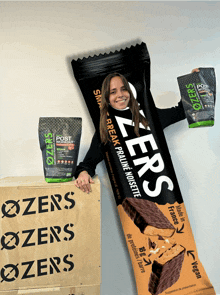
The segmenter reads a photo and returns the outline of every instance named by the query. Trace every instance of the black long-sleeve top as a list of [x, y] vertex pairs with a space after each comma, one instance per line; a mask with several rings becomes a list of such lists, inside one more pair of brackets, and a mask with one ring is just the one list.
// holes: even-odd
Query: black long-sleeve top
[[[101, 142], [99, 137], [97, 133], [95, 132], [89, 149], [83, 161], [79, 163], [79, 164], [76, 169], [74, 177], [77, 178], [80, 172], [85, 171], [87, 171], [92, 178], [95, 174], [95, 170], [97, 165], [104, 159], [101, 147]], [[182, 104], [181, 100], [176, 107], [169, 108], [165, 109], [161, 109], [157, 108], [158, 115], [163, 129], [173, 124], [186, 118], [184, 110]]]

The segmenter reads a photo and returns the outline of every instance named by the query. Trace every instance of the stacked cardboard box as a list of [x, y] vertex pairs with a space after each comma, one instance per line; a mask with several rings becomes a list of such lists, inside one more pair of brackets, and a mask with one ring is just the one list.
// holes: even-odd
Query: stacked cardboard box
[[0, 231], [0, 295], [27, 295], [32, 294], [43, 295], [96, 295], [100, 294], [100, 185], [98, 177], [94, 178], [95, 183], [92, 187], [92, 193], [87, 194], [76, 188], [72, 182], [62, 183], [46, 183], [42, 177], [9, 177], [0, 180], [1, 222]]

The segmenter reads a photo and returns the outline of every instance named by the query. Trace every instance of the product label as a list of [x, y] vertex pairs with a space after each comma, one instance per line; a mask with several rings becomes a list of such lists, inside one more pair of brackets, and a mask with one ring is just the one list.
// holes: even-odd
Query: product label
[[45, 177], [47, 182], [57, 182], [66, 181], [72, 178], [76, 167], [78, 155], [80, 141], [81, 135], [81, 118], [55, 118], [40, 118], [39, 123], [39, 136], [40, 146], [42, 151], [44, 171]]
[[195, 85], [190, 83], [191, 84], [186, 85], [188, 96], [192, 104], [193, 109], [196, 110], [196, 111], [201, 109], [204, 108], [200, 99], [199, 98], [198, 92], [196, 87]]
[[[208, 291], [208, 287], [212, 289], [211, 283], [208, 283], [208, 279], [203, 267], [198, 258], [196, 247], [194, 241], [190, 237], [192, 234], [184, 204], [175, 203], [171, 206], [167, 205], [157, 205], [160, 211], [169, 221], [175, 228], [173, 235], [165, 237], [161, 235], [147, 234], [142, 233], [139, 228], [121, 205], [117, 206], [120, 215], [125, 234], [125, 236], [136, 276], [136, 280], [140, 294], [187, 294], [181, 291], [191, 290], [192, 294], [201, 287], [204, 281], [206, 281], [207, 294], [215, 294], [213, 290]], [[163, 285], [160, 286], [159, 275], [164, 276]], [[158, 278], [154, 277], [158, 272]]]
[[123, 186], [126, 182], [130, 190], [127, 190], [126, 197], [144, 198], [160, 204], [168, 203], [172, 204], [179, 198], [180, 204], [182, 200], [176, 181], [172, 179], [172, 174], [168, 170], [159, 146], [158, 145], [154, 136], [148, 126], [147, 130], [140, 122], [139, 129], [140, 136], [138, 138], [134, 132], [134, 128], [131, 116], [130, 110], [118, 111], [111, 108], [110, 107], [107, 122], [107, 129], [113, 145], [115, 155], [118, 159], [121, 171], [116, 178], [120, 177], [122, 183], [122, 176], [123, 178]]

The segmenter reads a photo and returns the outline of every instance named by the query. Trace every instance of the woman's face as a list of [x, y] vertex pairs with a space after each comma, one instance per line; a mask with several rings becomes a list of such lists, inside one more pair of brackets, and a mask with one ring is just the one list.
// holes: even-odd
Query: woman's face
[[117, 77], [113, 77], [110, 82], [110, 90], [109, 101], [111, 106], [116, 109], [125, 109], [128, 105], [130, 99], [130, 95], [128, 91], [126, 89], [120, 77], [116, 76]]

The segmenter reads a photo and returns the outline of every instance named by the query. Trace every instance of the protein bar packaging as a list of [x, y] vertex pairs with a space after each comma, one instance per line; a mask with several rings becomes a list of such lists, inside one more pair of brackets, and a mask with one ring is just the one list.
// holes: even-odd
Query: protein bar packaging
[[71, 181], [75, 172], [80, 144], [81, 133], [82, 127], [82, 119], [74, 117], [41, 117], [39, 120], [39, 137], [40, 147], [42, 151], [43, 163], [44, 174], [46, 182], [64, 182]]
[[185, 207], [172, 163], [168, 148], [150, 90], [150, 58], [145, 42], [135, 46], [106, 54], [80, 59], [72, 60], [73, 72], [81, 90], [98, 134], [99, 134], [99, 124], [102, 82], [108, 74], [117, 72], [123, 75], [128, 81], [131, 88], [135, 90], [137, 100], [140, 105], [141, 113], [148, 119], [150, 127], [146, 128], [140, 123], [139, 128], [140, 137], [135, 136], [131, 109], [117, 110], [108, 106], [107, 127], [111, 141], [102, 147], [108, 172], [130, 255], [135, 275], [138, 295], [147, 295], [170, 294], [181, 295], [190, 294], [213, 295], [215, 292], [199, 259], [195, 243]]
[[216, 96], [216, 84], [215, 73], [214, 68], [199, 68], [199, 72], [194, 72], [177, 78], [180, 90], [183, 105], [190, 129], [191, 128], [206, 126], [214, 126], [214, 112]]

